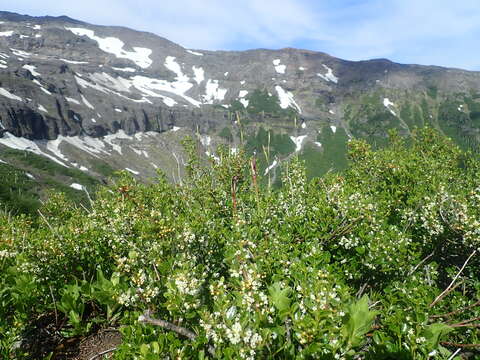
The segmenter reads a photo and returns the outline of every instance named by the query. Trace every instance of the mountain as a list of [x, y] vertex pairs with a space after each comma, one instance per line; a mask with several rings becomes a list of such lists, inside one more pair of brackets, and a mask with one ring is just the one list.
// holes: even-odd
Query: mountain
[[[297, 153], [306, 161], [309, 176], [320, 175], [332, 168], [342, 168], [345, 164], [346, 145], [350, 137], [365, 138], [378, 147], [385, 143], [388, 130], [394, 128], [407, 137], [415, 126], [430, 125], [450, 136], [463, 146], [476, 147], [480, 134], [480, 73], [432, 66], [402, 65], [383, 59], [356, 62], [341, 60], [324, 53], [290, 48], [275, 50], [260, 49], [245, 51], [211, 51], [186, 49], [160, 36], [123, 27], [99, 26], [65, 17], [33, 17], [0, 11], [0, 160], [24, 172], [37, 171], [37, 167], [20, 163], [14, 149], [42, 156], [51, 163], [101, 180], [115, 169], [125, 169], [141, 179], [149, 179], [161, 167], [173, 181], [180, 181], [186, 160], [180, 141], [189, 134], [197, 139], [205, 157], [216, 157], [217, 144], [228, 144], [234, 151], [242, 143], [249, 152], [257, 151], [261, 174], [269, 174], [274, 182], [282, 161]], [[62, 177], [62, 184], [79, 188], [76, 177]]]

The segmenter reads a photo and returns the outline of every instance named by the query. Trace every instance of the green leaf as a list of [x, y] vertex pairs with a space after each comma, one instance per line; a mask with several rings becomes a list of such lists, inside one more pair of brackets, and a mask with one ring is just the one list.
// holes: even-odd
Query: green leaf
[[282, 288], [281, 282], [277, 282], [268, 288], [270, 296], [271, 301], [277, 310], [278, 310], [281, 317], [284, 318], [286, 311], [287, 313], [290, 309], [292, 289], [289, 287]]
[[364, 339], [364, 335], [370, 330], [377, 314], [377, 311], [370, 311], [368, 305], [369, 301], [368, 296], [363, 296], [361, 299], [354, 303], [350, 304], [341, 331], [343, 336], [347, 343], [348, 348], [356, 347], [362, 344]]
[[453, 328], [445, 324], [439, 323], [435, 323], [430, 325], [424, 330], [423, 335], [426, 339], [426, 344], [429, 350], [433, 350], [438, 348], [440, 340], [440, 338], [453, 330]]

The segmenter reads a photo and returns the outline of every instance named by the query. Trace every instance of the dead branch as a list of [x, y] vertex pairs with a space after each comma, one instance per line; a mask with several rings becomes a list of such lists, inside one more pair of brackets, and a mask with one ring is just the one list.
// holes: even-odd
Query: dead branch
[[431, 257], [434, 255], [434, 252], [432, 252], [419, 263], [409, 272], [407, 276], [410, 276], [423, 264]]
[[467, 259], [461, 268], [447, 288], [439, 295], [437, 297], [428, 307], [432, 307], [438, 302], [451, 291], [452, 286], [453, 286], [457, 279], [463, 271], [466, 266], [471, 258], [475, 255], [477, 250], [474, 250]]
[[458, 323], [451, 325], [449, 326], [453, 326], [453, 327], [462, 325], [470, 323], [474, 321], [480, 320], [480, 317], [476, 317], [474, 318], [462, 321]]
[[480, 300], [478, 300], [478, 301], [470, 305], [460, 309], [455, 310], [445, 314], [435, 315], [433, 315], [429, 318], [437, 318], [450, 317], [450, 316], [458, 314], [471, 309], [479, 305], [480, 305]]
[[[145, 314], [139, 316], [138, 321], [144, 323], [162, 327], [163, 328], [172, 331], [189, 339], [193, 341], [196, 339], [197, 335], [191, 331], [185, 328], [181, 327], [160, 319], [156, 319], [151, 317], [149, 309], [143, 313]], [[213, 346], [208, 346], [208, 351], [213, 357], [215, 353], [215, 350]]]
[[368, 285], [368, 283], [364, 283], [360, 288], [358, 292], [356, 293], [356, 297], [359, 298], [360, 298]]
[[448, 342], [440, 342], [441, 345], [449, 346], [454, 347], [466, 348], [471, 347], [480, 347], [480, 344], [463, 344]]
[[96, 354], [90, 358], [89, 359], [89, 360], [93, 360], [101, 356], [114, 351], [118, 348], [115, 347], [110, 349], [109, 349]]

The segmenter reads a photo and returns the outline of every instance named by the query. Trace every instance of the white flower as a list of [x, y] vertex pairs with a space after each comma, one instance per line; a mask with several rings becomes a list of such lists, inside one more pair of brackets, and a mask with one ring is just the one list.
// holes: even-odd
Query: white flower
[[231, 319], [235, 316], [236, 312], [236, 306], [231, 306], [227, 311], [226, 315], [227, 319]]

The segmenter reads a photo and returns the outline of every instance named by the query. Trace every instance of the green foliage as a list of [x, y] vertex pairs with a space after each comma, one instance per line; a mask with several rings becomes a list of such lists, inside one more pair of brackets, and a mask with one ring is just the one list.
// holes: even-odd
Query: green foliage
[[230, 143], [233, 142], [233, 135], [230, 128], [228, 127], [224, 127], [220, 132], [218, 135], [222, 138], [226, 140], [226, 141]]
[[363, 344], [365, 340], [365, 334], [371, 330], [374, 320], [378, 312], [369, 310], [369, 300], [367, 296], [363, 296], [360, 300], [351, 304], [348, 308], [342, 329], [342, 334], [347, 345], [347, 349], [351, 348], [355, 348]]
[[0, 176], [2, 180], [0, 184], [0, 204], [8, 211], [10, 211], [16, 214], [22, 213], [34, 215], [40, 206], [40, 202], [38, 196], [35, 192], [35, 183], [27, 176], [25, 172], [18, 169], [10, 165], [0, 163]]
[[344, 129], [340, 128], [336, 129], [335, 134], [330, 126], [323, 126], [317, 136], [317, 144], [313, 145], [307, 145], [300, 156], [300, 159], [305, 161], [305, 164], [308, 178], [320, 177], [332, 170], [337, 171], [344, 170], [347, 166], [347, 148], [349, 139]]
[[[471, 153], [465, 152], [431, 129], [415, 130], [408, 142], [393, 131], [385, 149], [373, 150], [370, 143], [352, 139], [348, 145], [348, 169], [309, 180], [303, 162], [294, 156], [283, 168], [282, 187], [275, 190], [263, 185], [261, 171], [254, 174], [245, 150], [233, 155], [224, 147], [217, 151], [220, 161], [205, 167], [197, 156], [196, 142], [188, 139], [183, 143], [190, 157], [183, 185], [169, 184], [161, 174], [155, 184], [140, 184], [123, 171], [112, 185], [100, 188], [89, 210], [73, 206], [65, 196], [54, 195], [40, 208], [41, 218], [0, 214], [0, 329], [5, 336], [0, 340], [0, 355], [19, 359], [23, 354], [12, 346], [36, 323], [32, 320], [57, 311], [64, 336], [85, 335], [97, 327], [120, 327], [124, 341], [115, 353], [117, 359], [209, 358], [213, 347], [216, 358], [331, 359], [448, 359], [457, 348], [448, 344], [479, 344], [477, 327], [480, 307], [472, 306], [480, 295], [479, 258], [474, 255], [458, 277], [459, 268], [480, 244], [479, 228], [480, 208], [480, 161]], [[139, 315], [148, 310], [156, 317], [194, 333], [188, 338], [174, 331], [139, 322]], [[443, 292], [454, 278], [457, 286], [433, 306], [434, 299]], [[322, 131], [324, 142], [346, 134]], [[265, 144], [269, 132], [262, 130], [257, 144]], [[272, 146], [279, 157], [279, 145]]]
[[[33, 216], [37, 216], [37, 211], [41, 204], [41, 200], [47, 198], [49, 191], [61, 192], [65, 194], [69, 200], [77, 204], [81, 204], [88, 207], [90, 203], [86, 193], [69, 187], [74, 182], [84, 185], [89, 192], [93, 195], [97, 186], [99, 185], [99, 181], [86, 173], [77, 169], [67, 168], [58, 164], [51, 160], [27, 151], [22, 151], [11, 149], [6, 149], [2, 151], [2, 158], [8, 160], [7, 164], [0, 163], [0, 174], [3, 180], [0, 184], [0, 206], [5, 210], [10, 211], [15, 214], [23, 213]], [[106, 163], [98, 162], [97, 164], [105, 173], [111, 175], [113, 171]]]

